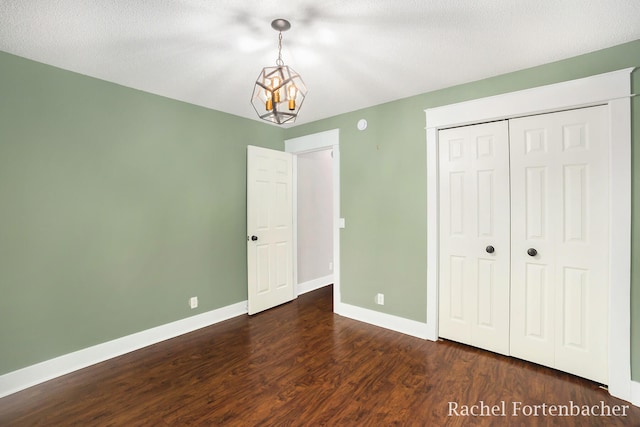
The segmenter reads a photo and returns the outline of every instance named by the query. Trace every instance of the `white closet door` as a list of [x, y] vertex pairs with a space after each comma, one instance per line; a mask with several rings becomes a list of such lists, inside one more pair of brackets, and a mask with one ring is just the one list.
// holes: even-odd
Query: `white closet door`
[[601, 106], [510, 120], [512, 237], [511, 320], [511, 355], [607, 384], [608, 254], [608, 132], [606, 107]]
[[510, 258], [509, 217], [509, 158], [508, 125], [504, 121], [439, 131], [440, 217], [440, 246], [439, 333], [442, 337], [505, 354], [509, 352], [509, 270]]

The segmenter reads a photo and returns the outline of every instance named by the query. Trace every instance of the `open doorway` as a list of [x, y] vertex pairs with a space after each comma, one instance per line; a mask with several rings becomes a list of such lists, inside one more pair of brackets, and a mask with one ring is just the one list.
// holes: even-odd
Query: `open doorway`
[[297, 173], [295, 178], [296, 186], [297, 224], [296, 228], [297, 240], [297, 285], [298, 295], [333, 283], [333, 206], [332, 182], [333, 178], [332, 149], [328, 148], [322, 150], [303, 153], [296, 156]]
[[334, 311], [339, 307], [340, 299], [339, 229], [340, 225], [339, 211], [339, 129], [328, 131], [291, 139], [285, 141], [285, 151], [294, 154], [294, 278], [298, 294], [310, 291], [333, 283], [334, 303]]

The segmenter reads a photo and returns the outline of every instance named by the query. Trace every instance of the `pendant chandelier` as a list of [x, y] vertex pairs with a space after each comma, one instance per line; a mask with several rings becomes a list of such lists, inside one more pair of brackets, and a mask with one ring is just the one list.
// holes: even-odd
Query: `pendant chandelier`
[[263, 68], [255, 83], [251, 100], [252, 105], [261, 119], [277, 124], [294, 123], [306, 95], [307, 90], [300, 75], [291, 68], [285, 65], [281, 55], [282, 45], [282, 32], [290, 29], [291, 25], [286, 19], [277, 19], [271, 22], [271, 27], [279, 32], [278, 43], [278, 58], [275, 66]]

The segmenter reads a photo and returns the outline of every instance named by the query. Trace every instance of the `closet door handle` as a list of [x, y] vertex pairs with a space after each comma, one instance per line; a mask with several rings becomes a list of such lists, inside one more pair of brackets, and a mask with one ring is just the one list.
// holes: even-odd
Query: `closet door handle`
[[495, 252], [495, 248], [492, 246], [490, 245], [486, 247], [486, 252], [490, 254]]
[[528, 255], [533, 257], [537, 255], [537, 250], [533, 248], [529, 248], [527, 251], [527, 253]]
[[251, 241], [257, 241], [258, 239], [258, 237], [254, 235], [251, 236]]

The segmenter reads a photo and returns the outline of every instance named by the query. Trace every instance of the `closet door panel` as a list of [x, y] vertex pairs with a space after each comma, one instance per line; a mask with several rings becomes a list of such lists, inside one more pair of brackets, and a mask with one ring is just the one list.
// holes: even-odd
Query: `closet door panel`
[[606, 384], [608, 383], [608, 311], [609, 219], [609, 152], [607, 107], [600, 106], [558, 113], [554, 118], [555, 125], [562, 129], [562, 182], [561, 230], [558, 237], [557, 306], [556, 368]]
[[554, 179], [554, 170], [548, 164], [548, 158], [553, 155], [548, 139], [549, 135], [546, 129], [534, 127], [521, 129], [510, 122], [511, 166], [511, 234], [512, 242], [510, 355], [548, 366], [554, 366], [554, 303], [552, 285], [554, 273], [554, 264], [555, 248], [550, 241], [554, 228], [553, 217], [549, 209], [553, 199], [551, 183]]
[[464, 213], [469, 209], [471, 194], [470, 177], [467, 171], [470, 162], [469, 147], [463, 138], [452, 135], [440, 141], [439, 160], [441, 165], [440, 186], [441, 197], [440, 202], [440, 284], [439, 294], [440, 304], [440, 335], [467, 344], [471, 344], [471, 296], [467, 286], [473, 276], [470, 251], [461, 243], [471, 238], [471, 218]]
[[509, 291], [509, 264], [510, 248], [508, 224], [509, 219], [508, 148], [508, 131], [506, 122], [493, 123], [439, 131], [440, 199], [440, 253], [439, 326], [440, 336], [508, 355]]
[[[512, 279], [511, 354], [530, 360], [603, 383], [607, 382], [608, 257], [608, 151], [606, 106], [581, 109], [510, 120], [512, 224]], [[531, 271], [544, 267], [546, 284], [537, 286], [542, 292], [533, 291]], [[539, 311], [544, 339], [532, 334], [531, 322], [539, 320], [527, 313]], [[533, 256], [529, 249], [537, 250]]]

